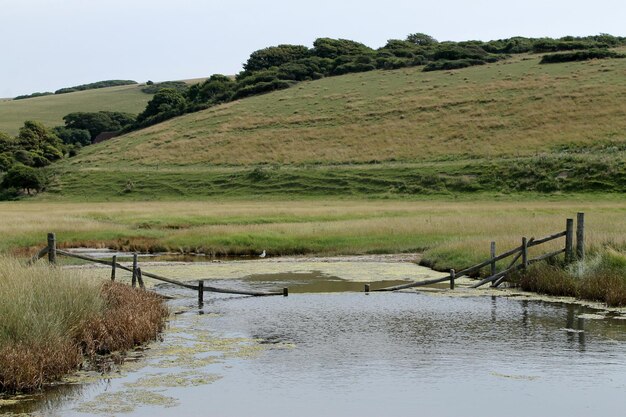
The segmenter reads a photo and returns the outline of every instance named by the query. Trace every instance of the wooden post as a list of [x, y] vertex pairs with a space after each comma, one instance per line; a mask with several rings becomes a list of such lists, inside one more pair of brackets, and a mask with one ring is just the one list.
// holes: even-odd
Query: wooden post
[[522, 262], [523, 268], [525, 271], [528, 267], [528, 242], [526, 237], [522, 237]]
[[283, 295], [284, 297], [288, 297], [288, 288], [283, 288]]
[[[490, 248], [490, 253], [491, 259], [495, 258], [496, 256], [496, 242], [492, 240]], [[492, 276], [496, 274], [496, 262], [494, 259], [491, 263], [491, 268], [490, 275]]]
[[364, 291], [367, 295], [370, 291], [370, 284], [365, 284]]
[[577, 213], [577, 218], [576, 241], [576, 253], [578, 260], [584, 260], [585, 256], [585, 213]]
[[455, 289], [455, 274], [456, 274], [454, 269], [451, 269], [450, 272], [450, 289], [453, 290]]
[[204, 281], [200, 280], [198, 284], [198, 303], [199, 307], [202, 307], [203, 305], [204, 285]]
[[48, 233], [47, 239], [48, 245], [48, 260], [50, 264], [56, 264], [56, 238], [55, 233]]
[[133, 256], [132, 278], [132, 282], [131, 283], [133, 288], [136, 287], [137, 281], [137, 275], [138, 261], [138, 257], [137, 253], [134, 253]]
[[142, 276], [141, 268], [138, 267], [137, 270], [137, 280], [141, 289], [145, 289], [145, 288]]
[[573, 247], [573, 219], [567, 219], [566, 224], [566, 232], [565, 255], [565, 262], [568, 264], [572, 262], [574, 258]]
[[116, 278], [116, 271], [117, 257], [115, 254], [112, 258], [112, 264], [111, 277], [111, 281], [114, 282]]

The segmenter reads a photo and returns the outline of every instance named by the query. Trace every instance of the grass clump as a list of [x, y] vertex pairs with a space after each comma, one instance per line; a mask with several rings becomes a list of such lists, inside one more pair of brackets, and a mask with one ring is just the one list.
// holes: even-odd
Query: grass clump
[[531, 267], [528, 271], [518, 274], [512, 278], [512, 282], [517, 283], [524, 290], [555, 296], [570, 296], [583, 299], [603, 302], [610, 306], [626, 306], [626, 254], [610, 248], [604, 248], [584, 261], [578, 261], [564, 268], [558, 265], [538, 264]]
[[76, 369], [83, 363], [84, 357], [128, 348], [154, 338], [163, 325], [167, 310], [157, 296], [143, 291], [134, 290], [119, 284], [102, 284], [84, 279], [77, 273], [40, 265], [28, 267], [13, 259], [0, 257], [0, 362], [0, 392], [23, 392], [38, 389]]

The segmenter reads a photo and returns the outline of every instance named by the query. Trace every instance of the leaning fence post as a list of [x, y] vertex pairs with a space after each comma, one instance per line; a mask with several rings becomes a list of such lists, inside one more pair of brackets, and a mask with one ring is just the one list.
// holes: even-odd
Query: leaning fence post
[[451, 269], [450, 272], [450, 289], [453, 290], [455, 289], [455, 278], [456, 272], [455, 274], [455, 269]]
[[526, 270], [528, 266], [528, 241], [526, 237], [522, 237], [522, 261], [523, 269]]
[[50, 264], [56, 264], [56, 237], [55, 233], [48, 233], [47, 239], [48, 247], [48, 260]]
[[138, 257], [137, 253], [134, 253], [133, 256], [132, 278], [132, 279], [131, 283], [133, 288], [136, 287], [137, 279], [138, 258]]
[[199, 307], [202, 307], [203, 305], [204, 285], [204, 281], [202, 280], [201, 279], [198, 283], [198, 303]]
[[585, 256], [585, 213], [577, 213], [577, 218], [576, 241], [576, 253], [578, 260], [584, 260]]
[[573, 250], [573, 219], [567, 219], [566, 224], [566, 232], [565, 255], [565, 263], [569, 263], [573, 262], [574, 257]]
[[492, 260], [491, 265], [491, 273], [490, 275], [492, 276], [496, 274], [496, 262], [494, 259], [496, 256], [496, 242], [492, 240], [490, 248], [490, 255]]
[[137, 280], [141, 289], [145, 289], [145, 288], [142, 276], [141, 268], [138, 267], [137, 270]]
[[113, 282], [115, 281], [116, 277], [116, 271], [117, 259], [117, 255], [113, 255], [112, 260], [111, 280]]

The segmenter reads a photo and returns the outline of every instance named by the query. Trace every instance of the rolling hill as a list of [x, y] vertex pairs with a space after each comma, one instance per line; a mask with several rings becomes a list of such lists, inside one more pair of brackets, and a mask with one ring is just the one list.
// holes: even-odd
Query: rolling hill
[[80, 155], [56, 165], [52, 192], [68, 198], [87, 199], [146, 198], [179, 198], [258, 194], [283, 195], [412, 195], [472, 191], [504, 192], [527, 191], [547, 192], [604, 191], [626, 191], [626, 59], [615, 59], [541, 65], [539, 55], [518, 55], [502, 62], [452, 71], [422, 72], [420, 67], [346, 75], [303, 83], [286, 90], [241, 100], [173, 119], [83, 150]]
[[128, 85], [122, 86], [102, 88], [83, 91], [18, 100], [0, 101], [0, 130], [11, 135], [15, 135], [26, 120], [33, 120], [38, 121], [49, 127], [63, 125], [63, 116], [73, 112], [83, 111], [87, 112], [108, 111], [116, 111], [132, 113], [140, 113], [153, 95], [141, 92], [142, 85]]

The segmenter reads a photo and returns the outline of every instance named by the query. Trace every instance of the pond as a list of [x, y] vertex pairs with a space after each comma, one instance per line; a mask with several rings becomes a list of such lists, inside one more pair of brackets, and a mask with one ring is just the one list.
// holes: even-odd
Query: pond
[[525, 416], [548, 415], [587, 416], [622, 416], [626, 405], [626, 319], [605, 316], [581, 306], [487, 296], [461, 297], [422, 293], [386, 293], [324, 292], [343, 285], [341, 278], [313, 276], [263, 275], [237, 280], [222, 280], [219, 284], [236, 288], [269, 287], [300, 282], [303, 292], [291, 292], [289, 297], [268, 297], [256, 298], [207, 294], [203, 308], [197, 306], [194, 293], [167, 285], [156, 286], [158, 291], [174, 297], [170, 302], [175, 314], [161, 342], [151, 344], [106, 377], [84, 372], [73, 384], [62, 385], [33, 400], [10, 405], [4, 402], [0, 414], [24, 412], [36, 415], [82, 416], [106, 415], [161, 416], [172, 415], [261, 416], [457, 416]]

